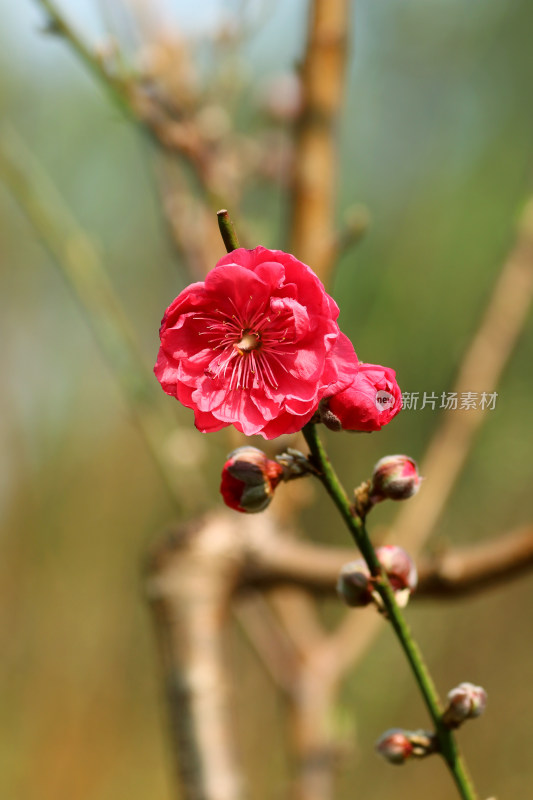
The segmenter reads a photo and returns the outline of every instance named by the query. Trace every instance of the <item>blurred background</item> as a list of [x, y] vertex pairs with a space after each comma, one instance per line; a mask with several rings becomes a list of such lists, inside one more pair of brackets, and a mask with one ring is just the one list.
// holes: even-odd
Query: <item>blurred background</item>
[[[141, 572], [146, 551], [175, 513], [142, 437], [130, 418], [112, 370], [96, 345], [84, 312], [8, 186], [0, 186], [0, 312], [2, 388], [0, 395], [0, 578], [0, 796], [17, 800], [108, 800], [115, 798], [166, 800], [175, 795], [151, 623], [143, 595]], [[450, 392], [459, 361], [476, 328], [515, 237], [517, 221], [532, 191], [533, 107], [531, 100], [533, 7], [527, 1], [363, 0], [352, 8], [347, 79], [338, 135], [337, 223], [366, 207], [371, 223], [362, 241], [342, 255], [329, 287], [341, 306], [340, 322], [362, 360], [393, 366], [404, 392]], [[0, 0], [0, 99], [7, 137], [38, 187], [45, 171], [105, 265], [149, 367], [155, 360], [162, 311], [190, 279], [162, 207], [181, 201], [184, 223], [195, 237], [195, 207], [179, 189], [185, 179], [194, 198], [194, 178], [174, 176], [174, 166], [123, 113], [63, 39], [45, 30], [46, 17], [38, 2]], [[274, 248], [287, 246], [287, 165], [290, 131], [299, 100], [295, 69], [303, 54], [309, 9], [304, 0], [281, 3], [166, 0], [156, 4], [63, 0], [60, 7], [84, 39], [96, 45], [117, 36], [127, 66], [164, 82], [180, 76], [182, 99], [204, 97], [204, 136], [220, 142], [217, 193], [225, 204], [238, 194], [244, 218], [232, 213], [245, 242]], [[533, 603], [533, 575], [467, 599], [413, 603], [408, 615], [443, 693], [463, 679], [483, 684], [490, 696], [486, 717], [459, 734], [482, 797], [527, 797], [532, 783], [531, 730], [533, 655], [529, 624]], [[533, 520], [532, 466], [533, 323], [530, 315], [504, 371], [495, 409], [488, 413], [432, 544], [476, 542]], [[377, 760], [372, 744], [384, 729], [400, 725], [415, 728], [425, 723], [425, 714], [393, 637], [383, 636], [345, 683], [338, 718], [353, 746], [341, 770], [338, 797], [450, 799], [453, 791], [440, 763], [430, 760], [398, 770]], [[287, 785], [282, 703], [245, 638], [235, 631], [232, 640], [241, 749], [254, 800], [285, 796]], [[326, 437], [349, 486], [367, 478], [375, 461], [387, 452], [405, 452], [420, 459], [439, 420], [439, 410], [404, 410], [391, 426], [374, 436]], [[179, 426], [170, 445], [173, 458], [189, 472], [183, 518], [217, 503], [220, 466], [229, 446], [225, 432], [206, 437], [194, 430], [191, 412], [173, 407]], [[303, 528], [316, 542], [345, 544], [345, 535], [323, 497], [303, 511]], [[322, 612], [327, 623], [336, 619], [336, 604], [329, 600]], [[375, 522], [387, 525], [395, 509], [378, 509]], [[223, 145], [229, 130], [234, 145]]]

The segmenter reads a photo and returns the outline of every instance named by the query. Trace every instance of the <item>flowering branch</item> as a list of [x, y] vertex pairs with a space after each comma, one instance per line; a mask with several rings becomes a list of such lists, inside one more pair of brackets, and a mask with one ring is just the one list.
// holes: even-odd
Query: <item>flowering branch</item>
[[437, 691], [414, 639], [396, 602], [393, 590], [382, 569], [367, 533], [363, 518], [353, 512], [346, 494], [329, 460], [317, 433], [315, 424], [309, 423], [303, 428], [303, 433], [310, 450], [310, 457], [315, 466], [320, 469], [320, 479], [344, 520], [367, 565], [373, 579], [374, 587], [381, 599], [386, 615], [394, 630], [407, 659], [433, 722], [440, 752], [448, 765], [460, 794], [463, 800], [476, 800], [476, 794], [468, 776], [453, 735], [443, 722], [443, 715]]
[[[533, 199], [529, 198], [517, 227], [516, 239], [502, 267], [479, 324], [461, 360], [453, 390], [458, 393], [472, 389], [495, 390], [526, 322], [533, 295]], [[415, 558], [434, 530], [452, 492], [475, 440], [475, 436], [487, 419], [487, 414], [444, 411], [421, 462], [421, 472], [425, 478], [424, 491], [400, 509], [387, 538], [399, 542]], [[339, 673], [360, 661], [371, 647], [381, 628], [378, 615], [347, 615], [332, 636], [330, 647], [335, 649]], [[517, 573], [522, 562], [528, 563], [528, 545], [518, 545], [515, 552], [516, 570], [509, 564], [509, 573]], [[439, 559], [433, 559], [430, 567], [426, 562], [422, 565], [418, 595], [423, 596], [427, 569], [439, 570]], [[446, 584], [453, 593], [456, 582], [447, 570]], [[461, 561], [473, 575], [475, 567], [475, 556], [470, 564], [463, 562], [461, 549]], [[445, 592], [442, 579], [439, 592]], [[495, 581], [499, 569], [494, 565]], [[468, 591], [469, 581], [465, 581], [464, 589]]]
[[[87, 56], [97, 62], [95, 65], [97, 74], [102, 78], [109, 84], [110, 79], [111, 77], [111, 84], [116, 77], [109, 73], [106, 66], [103, 62], [99, 61], [97, 56], [92, 54], [86, 49], [85, 53], [82, 52], [82, 56], [87, 60]], [[319, 18], [319, 6], [323, 7], [322, 8], [322, 14], [327, 13], [328, 7], [342, 8], [344, 9], [343, 13], [346, 14], [347, 3], [343, 0], [339, 3], [333, 2], [328, 2], [328, 0], [322, 0], [322, 3], [316, 2], [315, 4], [317, 11], [316, 15], [315, 24]], [[162, 119], [159, 130], [161, 135], [157, 134], [156, 135], [159, 139], [160, 142], [167, 142], [170, 140], [164, 137], [167, 135], [163, 135], [163, 126], [165, 125], [165, 121]], [[245, 341], [245, 337], [243, 336], [240, 341], [243, 350], [246, 352], [251, 348], [251, 344], [249, 340]], [[321, 259], [319, 255], [315, 257], [305, 257], [305, 261], [311, 261], [316, 264], [318, 269], [320, 269], [320, 263]], [[320, 43], [322, 47], [323, 51], [327, 49], [330, 44], [331, 38], [331, 33], [328, 40], [327, 34], [324, 41]], [[228, 251], [232, 250], [236, 247], [238, 247], [238, 243], [235, 243], [229, 240], [229, 247], [228, 242], [224, 239]], [[305, 253], [301, 247], [294, 246], [294, 250], [303, 257]], [[328, 169], [322, 171], [326, 176], [326, 180], [328, 180], [328, 175], [331, 176], [334, 170]], [[46, 7], [50, 7], [53, 5], [47, 0], [41, 0], [41, 5]], [[124, 95], [124, 99], [129, 103], [129, 98], [127, 94], [128, 90], [128, 86], [127, 83], [123, 83], [126, 90], [126, 94]], [[143, 122], [147, 122], [149, 126], [150, 124], [156, 120], [149, 120], [148, 115], [142, 119], [138, 117]], [[125, 109], [132, 112], [135, 117], [136, 114], [135, 107], [134, 104]], [[65, 29], [63, 31], [59, 25], [55, 24], [56, 31], [65, 35]], [[346, 26], [343, 27], [341, 23], [340, 27], [337, 22], [337, 31], [344, 31]], [[306, 236], [305, 239], [311, 249], [311, 238]], [[198, 162], [194, 162], [194, 158], [190, 157], [194, 167]], [[122, 79], [119, 75], [116, 78], [120, 83]], [[74, 46], [76, 46], [76, 42], [74, 40]], [[331, 133], [331, 125], [330, 127], [329, 133]], [[309, 68], [306, 72], [310, 73]], [[319, 247], [316, 252], [319, 253]], [[317, 27], [321, 27], [318, 24]], [[337, 70], [337, 76], [339, 73]], [[175, 138], [174, 141], [178, 141]], [[318, 228], [316, 232], [319, 232]], [[169, 625], [172, 621], [171, 619]], [[311, 160], [308, 161], [311, 163]], [[316, 122], [316, 118], [314, 121]], [[185, 144], [183, 147], [185, 148]], [[366, 532], [364, 535], [366, 536]], [[318, 47], [317, 50], [318, 53]], [[318, 136], [317, 139], [318, 142]], [[316, 150], [315, 153], [316, 156]], [[224, 231], [223, 234], [224, 237]], [[379, 564], [378, 567], [379, 570]]]

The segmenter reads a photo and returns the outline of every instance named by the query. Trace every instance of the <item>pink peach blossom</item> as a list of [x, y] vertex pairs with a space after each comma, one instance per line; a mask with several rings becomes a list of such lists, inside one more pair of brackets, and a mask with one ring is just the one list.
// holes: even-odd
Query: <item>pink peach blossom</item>
[[357, 359], [350, 341], [338, 328], [338, 307], [310, 268], [286, 252], [258, 247], [252, 250], [237, 249], [222, 258], [203, 282], [194, 283], [182, 291], [165, 312], [160, 331], [161, 343], [155, 373], [165, 392], [176, 397], [182, 404], [194, 410], [196, 427], [203, 432], [216, 431], [231, 424], [246, 435], [259, 434], [268, 439], [300, 430], [312, 417], [323, 397], [338, 393], [352, 382]]

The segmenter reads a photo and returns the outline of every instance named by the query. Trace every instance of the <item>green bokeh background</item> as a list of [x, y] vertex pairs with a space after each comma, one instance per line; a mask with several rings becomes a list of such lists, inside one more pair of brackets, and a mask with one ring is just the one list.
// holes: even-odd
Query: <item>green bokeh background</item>
[[[0, 797], [22, 800], [109, 800], [117, 798], [166, 800], [172, 796], [172, 777], [150, 620], [142, 597], [141, 565], [146, 549], [173, 514], [143, 443], [131, 425], [113, 376], [95, 348], [88, 325], [43, 247], [7, 191], [0, 188], [0, 355], [3, 379], [0, 400], [1, 601], [0, 606]], [[526, 0], [379, 0], [361, 0], [353, 24], [353, 46], [340, 140], [339, 214], [355, 200], [368, 206], [373, 222], [365, 241], [342, 258], [332, 289], [341, 306], [341, 323], [362, 359], [394, 366], [404, 391], [450, 391], [459, 359], [479, 319], [514, 236], [515, 223], [531, 191], [533, 144], [533, 6]], [[161, 313], [185, 283], [161, 219], [148, 165], [152, 151], [61, 41], [40, 32], [41, 15], [31, 0], [0, 0], [0, 98], [2, 112], [49, 171], [78, 219], [98, 245], [149, 363], [155, 359]], [[413, 604], [408, 614], [442, 692], [464, 679], [484, 684], [491, 696], [486, 716], [459, 734], [482, 797], [529, 797], [532, 783], [533, 647], [531, 643], [533, 576], [525, 578], [465, 601]], [[489, 413], [435, 537], [441, 542], [464, 543], [495, 535], [533, 519], [531, 410], [533, 346], [531, 317], [502, 378], [496, 409]], [[344, 688], [337, 724], [357, 728], [357, 742], [343, 771], [338, 797], [449, 799], [454, 790], [437, 759], [397, 769], [381, 763], [371, 750], [385, 727], [425, 725], [426, 716], [394, 640], [384, 635]], [[282, 705], [246, 642], [233, 632], [241, 747], [252, 781], [253, 800], [284, 796]], [[275, 5], [241, 53], [251, 83], [242, 102], [250, 104], [266, 76], [292, 67], [302, 53], [307, 3], [296, 0]], [[375, 460], [388, 452], [407, 452], [419, 459], [438, 421], [438, 411], [406, 411], [382, 434], [365, 437], [327, 437], [349, 484], [365, 478]], [[254, 190], [248, 198], [249, 213], [266, 246], [283, 246], [285, 201], [281, 190]], [[324, 542], [343, 543], [346, 536], [323, 498], [303, 515], [310, 536]], [[63, 7], [88, 33], [98, 32], [99, 17], [90, 3], [64, 0]], [[208, 470], [213, 503], [218, 503], [217, 478], [226, 440], [218, 434], [211, 437], [212, 457]], [[184, 3], [170, 4], [174, 21], [187, 28], [194, 12]], [[221, 3], [209, 2], [200, 21], [208, 22]], [[393, 508], [375, 511], [378, 524], [392, 519]]]

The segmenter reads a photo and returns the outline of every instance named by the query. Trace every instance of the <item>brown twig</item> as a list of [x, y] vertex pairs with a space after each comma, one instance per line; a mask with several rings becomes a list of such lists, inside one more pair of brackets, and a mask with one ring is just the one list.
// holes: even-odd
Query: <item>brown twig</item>
[[468, 547], [454, 548], [437, 555], [421, 557], [418, 564], [419, 576], [419, 585], [416, 595], [422, 599], [430, 597], [453, 598], [481, 591], [503, 582], [507, 583], [511, 580], [530, 570], [533, 565], [533, 527], [527, 526], [516, 530], [508, 534]]
[[217, 516], [198, 521], [194, 526], [182, 529], [157, 548], [150, 558], [147, 581], [147, 591], [153, 612], [170, 715], [174, 761], [177, 767], [181, 790], [179, 795], [186, 800], [239, 800], [243, 792], [242, 776], [235, 757], [230, 721], [229, 677], [223, 651], [224, 631], [238, 563], [234, 556], [238, 545], [232, 518]]
[[[515, 244], [500, 273], [478, 328], [462, 360], [453, 389], [460, 396], [462, 392], [494, 392], [526, 321], [533, 297], [533, 199], [528, 202], [520, 220]], [[488, 419], [487, 413], [480, 410], [460, 411], [445, 411], [421, 464], [421, 474], [425, 476], [424, 490], [402, 508], [394, 524], [393, 533], [395, 539], [412, 552], [419, 550], [437, 523], [467, 458], [478, 430]]]
[[168, 108], [163, 99], [153, 92], [153, 87], [147, 87], [135, 76], [110, 67], [101, 57], [96, 48], [92, 48], [76, 30], [53, 0], [36, 0], [46, 13], [48, 18], [50, 31], [64, 38], [120, 108], [130, 119], [138, 124], [141, 131], [170, 154], [177, 156], [192, 169], [193, 174], [204, 194], [207, 203], [214, 209], [219, 208], [222, 202], [213, 189], [210, 177], [211, 161], [208, 148], [193, 121], [184, 114], [176, 115], [176, 109]]
[[280, 690], [288, 695], [294, 690], [294, 678], [298, 671], [298, 664], [301, 657], [294, 644], [281, 625], [278, 617], [265, 598], [265, 594], [261, 591], [248, 588], [245, 593], [234, 605], [234, 613], [237, 620], [245, 630], [247, 637], [255, 650], [262, 664], [267, 670], [270, 677]]
[[310, 14], [308, 43], [301, 73], [303, 104], [295, 135], [295, 153], [291, 186], [291, 210], [289, 250], [304, 262], [309, 263], [325, 283], [333, 265], [335, 233], [334, 219], [337, 167], [336, 125], [344, 88], [349, 25], [349, 0], [314, 0]]
[[135, 332], [113, 287], [100, 254], [88, 235], [80, 226], [49, 176], [15, 131], [4, 125], [0, 131], [0, 177], [15, 199], [54, 261], [73, 296], [81, 308], [102, 354], [114, 373], [133, 421], [144, 440], [171, 499], [177, 508], [190, 507], [191, 494], [184, 491], [176, 471], [167, 457], [166, 446], [170, 432], [177, 429], [174, 414], [157, 389], [152, 373], [141, 354]]

